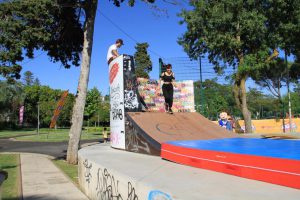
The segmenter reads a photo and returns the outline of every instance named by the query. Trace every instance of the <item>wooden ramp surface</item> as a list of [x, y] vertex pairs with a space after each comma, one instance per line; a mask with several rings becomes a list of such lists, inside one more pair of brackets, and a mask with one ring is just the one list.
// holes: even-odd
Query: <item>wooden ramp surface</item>
[[139, 112], [128, 112], [127, 117], [147, 135], [157, 142], [161, 144], [168, 141], [181, 140], [205, 140], [209, 139], [230, 138], [238, 137], [238, 135], [225, 129], [220, 127], [198, 113], [174, 113], [173, 115], [165, 113], [157, 112], [147, 112], [143, 113]]

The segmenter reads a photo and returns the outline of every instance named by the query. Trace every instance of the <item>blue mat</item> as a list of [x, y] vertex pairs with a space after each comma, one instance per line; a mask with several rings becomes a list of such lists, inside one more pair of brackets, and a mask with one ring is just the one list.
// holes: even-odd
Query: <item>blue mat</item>
[[166, 143], [169, 144], [182, 147], [197, 149], [202, 150], [209, 150], [214, 151], [227, 152], [239, 154], [245, 154], [250, 155], [271, 157], [276, 158], [287, 159], [300, 160], [300, 140], [275, 140], [265, 139], [243, 138], [227, 138], [225, 139], [204, 140], [184, 141], [171, 141]]

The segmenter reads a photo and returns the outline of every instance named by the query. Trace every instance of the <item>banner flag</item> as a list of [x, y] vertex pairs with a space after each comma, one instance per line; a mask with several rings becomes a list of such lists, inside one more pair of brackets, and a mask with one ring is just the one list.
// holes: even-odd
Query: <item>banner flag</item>
[[23, 121], [24, 111], [24, 105], [20, 107], [19, 114], [19, 124], [22, 125]]
[[65, 100], [68, 94], [68, 89], [66, 92], [65, 90], [61, 96], [60, 100], [58, 102], [57, 107], [54, 112], [54, 114], [51, 120], [50, 128], [54, 128], [56, 124], [56, 122], [63, 107], [65, 102]]

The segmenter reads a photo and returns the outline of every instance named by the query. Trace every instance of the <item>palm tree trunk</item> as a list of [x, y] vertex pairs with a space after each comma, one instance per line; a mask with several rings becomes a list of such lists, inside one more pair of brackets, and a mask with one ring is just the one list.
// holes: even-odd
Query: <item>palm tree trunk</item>
[[98, 0], [90, 0], [86, 1], [84, 9], [85, 10], [86, 18], [84, 26], [84, 39], [82, 55], [82, 61], [81, 65], [80, 76], [78, 86], [78, 94], [76, 98], [74, 108], [73, 106], [72, 123], [71, 128], [69, 134], [69, 141], [67, 153], [67, 162], [71, 164], [77, 164], [78, 160], [78, 151], [81, 134], [83, 121], [83, 117], [88, 85], [90, 69], [90, 64], [92, 52], [93, 39], [94, 29], [94, 25], [97, 7]]

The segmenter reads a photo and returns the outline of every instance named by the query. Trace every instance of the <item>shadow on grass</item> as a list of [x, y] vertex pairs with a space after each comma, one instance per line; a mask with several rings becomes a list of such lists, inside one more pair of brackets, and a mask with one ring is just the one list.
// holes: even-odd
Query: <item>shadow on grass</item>
[[67, 156], [66, 152], [67, 154], [67, 150], [62, 150], [61, 153], [63, 153], [59, 156], [57, 156], [52, 160], [66, 160]]
[[0, 163], [0, 172], [1, 170], [6, 171], [4, 170], [15, 168], [19, 166], [15, 165], [1, 165]]

